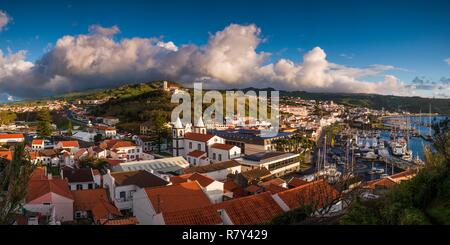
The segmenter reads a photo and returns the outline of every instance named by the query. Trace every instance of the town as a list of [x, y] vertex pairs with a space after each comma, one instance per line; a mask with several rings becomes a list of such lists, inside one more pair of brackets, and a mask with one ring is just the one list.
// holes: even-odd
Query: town
[[[113, 101], [114, 97], [95, 99], [58, 99], [36, 102], [7, 103], [0, 106], [0, 173], [7, 175], [20, 161], [29, 161], [29, 166], [17, 180], [17, 187], [26, 194], [7, 219], [10, 224], [23, 225], [63, 225], [67, 224], [90, 225], [240, 225], [273, 224], [287, 214], [304, 207], [309, 207], [308, 217], [314, 222], [341, 217], [356, 197], [368, 200], [378, 199], [388, 189], [412, 178], [425, 166], [423, 151], [432, 142], [431, 120], [439, 116], [431, 112], [415, 115], [405, 111], [395, 112], [350, 106], [329, 101], [308, 100], [297, 97], [281, 96], [280, 101], [280, 128], [278, 134], [268, 137], [260, 131], [271, 127], [269, 122], [243, 115], [237, 115], [221, 124], [207, 122], [202, 119], [184, 124], [180, 118], [172, 122], [162, 117], [155, 116], [131, 129], [122, 126], [122, 118], [109, 115], [95, 115], [91, 113], [97, 107]], [[187, 89], [170, 82], [164, 81], [157, 85], [157, 92], [169, 97]], [[413, 140], [422, 142], [422, 149], [411, 149]]]

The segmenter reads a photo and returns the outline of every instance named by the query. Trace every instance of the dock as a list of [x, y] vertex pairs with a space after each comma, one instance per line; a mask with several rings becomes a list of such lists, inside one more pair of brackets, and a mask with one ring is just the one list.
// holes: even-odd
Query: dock
[[379, 154], [386, 163], [392, 165], [396, 167], [404, 170], [409, 169], [417, 169], [418, 166], [412, 162], [404, 160], [400, 158], [395, 157], [389, 154], [389, 151], [386, 149], [379, 151]]

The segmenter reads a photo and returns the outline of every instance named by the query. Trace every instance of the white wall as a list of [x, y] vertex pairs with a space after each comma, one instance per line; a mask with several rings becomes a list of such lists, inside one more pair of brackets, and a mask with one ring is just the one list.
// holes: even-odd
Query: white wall
[[139, 225], [153, 225], [156, 223], [161, 223], [162, 217], [159, 217], [159, 222], [157, 222], [158, 218], [154, 221], [156, 213], [152, 206], [150, 201], [145, 191], [145, 189], [140, 189], [134, 194], [133, 207], [133, 215], [138, 219], [139, 223]]
[[214, 182], [207, 186], [204, 190], [205, 194], [207, 195], [211, 202], [212, 203], [218, 203], [222, 202], [223, 198], [224, 188], [224, 183], [218, 181], [214, 181]]

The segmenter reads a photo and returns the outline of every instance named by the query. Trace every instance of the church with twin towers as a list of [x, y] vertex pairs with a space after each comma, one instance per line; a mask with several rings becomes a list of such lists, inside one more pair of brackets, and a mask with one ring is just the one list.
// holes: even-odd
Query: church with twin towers
[[173, 140], [172, 144], [173, 150], [173, 156], [182, 156], [193, 166], [203, 166], [208, 164], [230, 160], [241, 156], [241, 148], [225, 143], [225, 139], [215, 135], [209, 134], [201, 116], [193, 126], [190, 122], [183, 125], [180, 118], [178, 117], [172, 126], [172, 136]]

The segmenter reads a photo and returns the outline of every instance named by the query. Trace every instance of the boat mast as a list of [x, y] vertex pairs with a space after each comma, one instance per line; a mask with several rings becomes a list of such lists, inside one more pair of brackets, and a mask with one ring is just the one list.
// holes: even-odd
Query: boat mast
[[431, 121], [431, 102], [429, 105], [429, 135], [431, 138], [432, 134]]

